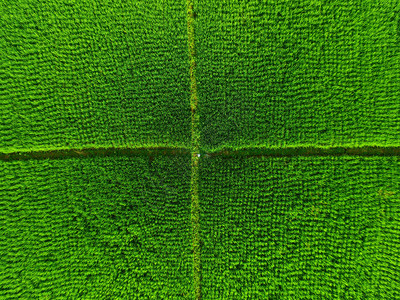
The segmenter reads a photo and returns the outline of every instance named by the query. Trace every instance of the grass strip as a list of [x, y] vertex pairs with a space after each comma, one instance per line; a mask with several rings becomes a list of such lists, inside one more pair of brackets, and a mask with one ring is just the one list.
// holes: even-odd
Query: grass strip
[[162, 147], [154, 148], [97, 148], [75, 149], [61, 149], [45, 151], [30, 151], [24, 152], [0, 153], [0, 161], [26, 160], [35, 159], [65, 159], [74, 157], [78, 158], [89, 157], [102, 157], [113, 156], [111, 157], [125, 156], [129, 157], [134, 156], [148, 155], [149, 156], [157, 156], [164, 155], [162, 156], [189, 155], [189, 150], [182, 148], [172, 148]]
[[351, 147], [353, 148], [339, 147], [324, 148], [318, 147], [301, 147], [275, 148], [252, 148], [233, 150], [228, 149], [210, 153], [205, 153], [205, 157], [225, 157], [229, 158], [240, 157], [281, 157], [304, 156], [347, 156], [345, 155], [354, 156], [400, 156], [400, 147], [385, 147], [371, 146], [369, 147]]
[[198, 192], [198, 182], [200, 151], [200, 144], [199, 146], [200, 137], [198, 107], [198, 103], [197, 88], [195, 72], [196, 68], [195, 55], [194, 26], [195, 16], [193, 5], [193, 0], [187, 0], [187, 19], [188, 41], [189, 62], [190, 84], [191, 93], [190, 95], [191, 117], [191, 168], [191, 214], [193, 241], [193, 272], [195, 299], [201, 299], [201, 259], [200, 255], [201, 251], [200, 246], [200, 231], [199, 216], [200, 208]]
[[[74, 157], [78, 157], [117, 156], [139, 156], [143, 155], [154, 156], [176, 156], [193, 154], [192, 167], [197, 167], [200, 150], [192, 150], [181, 148], [156, 147], [152, 148], [119, 148], [113, 147], [111, 148], [97, 148], [75, 149], [59, 149], [44, 151], [25, 151], [6, 153], [0, 151], [0, 161], [26, 160], [33, 159], [65, 159]], [[274, 149], [262, 148], [251, 148], [236, 150], [223, 150], [211, 153], [202, 153], [206, 158], [217, 157], [225, 157], [229, 158], [240, 157], [281, 157], [304, 156], [344, 156], [348, 155], [353, 156], [400, 156], [400, 147], [374, 147], [362, 147], [352, 148], [338, 147], [330, 148], [308, 147], [278, 148]]]

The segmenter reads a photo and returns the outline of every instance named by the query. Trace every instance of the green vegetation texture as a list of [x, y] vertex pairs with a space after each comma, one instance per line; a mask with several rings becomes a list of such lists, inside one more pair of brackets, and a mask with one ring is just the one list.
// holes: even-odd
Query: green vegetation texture
[[214, 158], [201, 161], [199, 187], [202, 252], [202, 287], [203, 299], [398, 299], [400, 295], [400, 161], [398, 157], [349, 157], [242, 158]]
[[186, 17], [186, 1], [180, 1], [68, 1], [5, 0], [0, 2], [0, 147], [3, 152], [94, 147], [188, 147], [190, 143], [190, 124], [189, 89]]
[[146, 157], [134, 157], [40, 160], [0, 162], [0, 299], [193, 299], [190, 206], [190, 157], [166, 157], [158, 156], [151, 159]]
[[0, 299], [391, 299], [400, 298], [400, 0], [0, 0]]
[[353, 1], [333, 0], [283, 0], [251, 1], [227, 0], [221, 1], [207, 0], [194, 0], [197, 11], [196, 32], [197, 79], [202, 147], [206, 151], [252, 147], [347, 146], [398, 146], [400, 133], [400, 26], [399, 21], [400, 5], [398, 0], [359, 0]]

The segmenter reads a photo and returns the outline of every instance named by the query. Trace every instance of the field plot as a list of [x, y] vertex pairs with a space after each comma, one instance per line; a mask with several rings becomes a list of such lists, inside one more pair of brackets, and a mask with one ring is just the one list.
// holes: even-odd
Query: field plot
[[190, 116], [186, 12], [186, 1], [160, 1], [52, 1], [8, 0], [0, 4], [0, 104], [0, 151], [41, 150], [58, 148], [109, 147], [147, 147], [160, 146], [179, 147], [188, 146], [190, 139]]
[[400, 297], [400, 281], [398, 275], [400, 268], [400, 160], [396, 157], [296, 157], [292, 158], [262, 158], [228, 159], [215, 158], [201, 161], [199, 194], [201, 211], [200, 220], [202, 247], [202, 285], [203, 299], [396, 299]]
[[0, 218], [0, 298], [5, 299], [193, 299], [190, 208], [190, 157], [151, 157], [118, 157], [81, 159], [35, 160], [8, 162], [0, 162], [0, 204], [2, 211]]
[[213, 151], [225, 148], [314, 146], [321, 147], [344, 146], [398, 146], [400, 133], [400, 32], [399, 17], [400, 7], [398, 1], [294, 1], [290, 0], [278, 1], [234, 1], [195, 0], [196, 14], [196, 70], [203, 151]]

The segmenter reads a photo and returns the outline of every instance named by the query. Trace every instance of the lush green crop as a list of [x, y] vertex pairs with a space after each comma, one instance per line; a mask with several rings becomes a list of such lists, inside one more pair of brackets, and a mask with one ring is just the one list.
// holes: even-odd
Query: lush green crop
[[316, 1], [284, 0], [277, 1], [195, 0], [197, 11], [196, 35], [197, 73], [202, 143], [206, 152], [226, 148], [298, 146], [363, 146], [378, 145], [385, 146], [398, 145], [400, 126], [400, 41], [398, 17], [400, 9], [399, 1], [342, 1]]
[[202, 271], [202, 290], [204, 299], [396, 299], [400, 294], [399, 272], [400, 268], [400, 160], [396, 157], [304, 157], [282, 158], [214, 158], [201, 161], [199, 193], [201, 209]]
[[190, 121], [186, 13], [185, 2], [169, 0], [163, 3], [156, 1], [55, 1], [7, 0], [0, 3], [0, 72], [1, 88], [0, 141], [1, 151], [36, 150], [51, 150], [55, 148], [116, 147], [149, 147], [160, 146], [179, 147], [188, 146], [190, 142]]
[[75, 159], [13, 161], [15, 162], [0, 162], [0, 203], [1, 210], [0, 225], [0, 299], [170, 299], [192, 299], [192, 268], [190, 212], [190, 161], [187, 157], [155, 157], [151, 159], [144, 157], [120, 157]]

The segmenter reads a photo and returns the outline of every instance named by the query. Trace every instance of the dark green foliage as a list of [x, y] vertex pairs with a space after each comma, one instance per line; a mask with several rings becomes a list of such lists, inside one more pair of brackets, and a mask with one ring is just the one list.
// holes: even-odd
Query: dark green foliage
[[2, 212], [0, 222], [0, 299], [143, 299], [149, 297], [153, 299], [192, 299], [192, 264], [190, 210], [190, 158], [186, 157], [155, 157], [151, 159], [140, 157], [101, 158], [0, 162], [0, 204]]
[[396, 157], [295, 157], [291, 158], [263, 158], [227, 159], [215, 158], [203, 160], [201, 164], [199, 193], [201, 209], [202, 271], [202, 285], [203, 299], [398, 299], [400, 295], [399, 275], [400, 266], [400, 160]]
[[186, 12], [185, 1], [98, 1], [62, 1], [8, 0], [0, 3], [0, 146], [2, 152], [92, 147], [152, 147], [157, 146], [188, 147], [190, 142], [190, 123]]
[[203, 150], [208, 151], [230, 148], [296, 146], [398, 146], [400, 131], [400, 45], [397, 29], [397, 13], [400, 8], [398, 1], [363, 0], [351, 1], [313, 1], [285, 0], [279, 1], [195, 0], [198, 13], [196, 21], [197, 80]]

